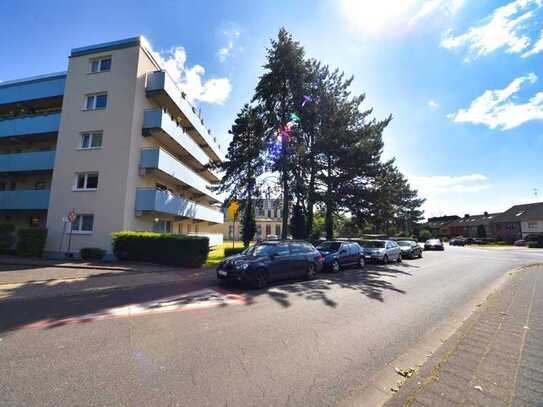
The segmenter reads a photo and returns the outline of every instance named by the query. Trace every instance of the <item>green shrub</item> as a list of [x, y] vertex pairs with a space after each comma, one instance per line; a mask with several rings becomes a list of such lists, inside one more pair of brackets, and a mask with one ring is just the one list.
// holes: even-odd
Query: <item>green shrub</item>
[[11, 248], [15, 242], [15, 225], [11, 224], [0, 224], [0, 254], [6, 254]]
[[82, 259], [95, 260], [102, 260], [106, 253], [106, 251], [100, 248], [97, 248], [89, 247], [87, 248], [82, 248], [80, 251], [80, 256]]
[[186, 267], [199, 267], [206, 262], [209, 251], [209, 238], [205, 237], [155, 233], [153, 232], [116, 232], [112, 234], [113, 238], [113, 252], [117, 258], [121, 260], [140, 261], [146, 261]]
[[246, 249], [242, 248], [224, 248], [224, 253], [225, 257], [227, 257], [235, 255], [240, 253]]
[[26, 228], [17, 230], [17, 235], [16, 254], [19, 256], [26, 256], [41, 257], [44, 249], [47, 235], [47, 230], [38, 228]]
[[427, 229], [422, 229], [420, 232], [419, 237], [419, 241], [422, 242], [432, 238], [433, 237], [431, 231]]

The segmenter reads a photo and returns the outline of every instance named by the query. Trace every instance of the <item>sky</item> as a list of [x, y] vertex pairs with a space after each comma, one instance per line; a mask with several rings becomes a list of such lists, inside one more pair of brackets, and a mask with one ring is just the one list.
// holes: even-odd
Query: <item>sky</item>
[[510, 205], [543, 200], [543, 0], [355, 0], [165, 1], [161, 0], [76, 2], [43, 0], [39, 2], [21, 0], [0, 3], [0, 24], [4, 33], [0, 42], [0, 77], [2, 81], [65, 70], [71, 48], [142, 35], [149, 41], [161, 63], [202, 111], [206, 122], [225, 151], [230, 140], [228, 130], [241, 106], [250, 100], [265, 60], [266, 47], [281, 27], [285, 27], [305, 48], [307, 55], [354, 76], [353, 93], [366, 93], [365, 109], [372, 106], [375, 118], [380, 119], [392, 114], [393, 120], [384, 133], [385, 158], [395, 157], [399, 167], [426, 202], [424, 206], [426, 216], [505, 211]]

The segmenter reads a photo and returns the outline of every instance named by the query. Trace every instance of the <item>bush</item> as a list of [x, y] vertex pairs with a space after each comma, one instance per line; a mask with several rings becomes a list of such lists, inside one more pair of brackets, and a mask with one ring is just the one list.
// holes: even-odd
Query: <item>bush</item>
[[245, 250], [244, 248], [233, 248], [229, 247], [231, 248], [224, 248], [224, 253], [225, 257], [233, 256], [234, 255], [238, 254]]
[[432, 238], [433, 237], [431, 231], [426, 229], [422, 229], [424, 230], [421, 230], [419, 236], [419, 240], [420, 242], [424, 242], [427, 240]]
[[15, 242], [15, 225], [11, 224], [0, 224], [0, 254], [7, 254]]
[[47, 230], [38, 228], [26, 228], [17, 230], [17, 235], [16, 254], [19, 256], [26, 256], [41, 257], [44, 249], [47, 235]]
[[87, 248], [82, 248], [80, 251], [80, 256], [82, 259], [95, 260], [102, 260], [106, 253], [106, 251], [102, 249], [98, 248], [89, 247]]
[[186, 267], [199, 267], [206, 262], [209, 251], [209, 238], [200, 236], [192, 236], [167, 234], [148, 232], [116, 232], [112, 234], [113, 238], [113, 251], [116, 257], [121, 260], [142, 261], [146, 261]]

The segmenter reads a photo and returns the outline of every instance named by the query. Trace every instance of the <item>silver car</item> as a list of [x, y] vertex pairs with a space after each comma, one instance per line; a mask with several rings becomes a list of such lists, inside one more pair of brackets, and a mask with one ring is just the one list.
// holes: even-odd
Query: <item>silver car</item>
[[390, 240], [372, 240], [370, 241], [365, 241], [364, 246], [364, 256], [367, 261], [376, 261], [381, 262], [385, 264], [393, 261], [402, 262], [401, 250], [400, 246], [394, 241]]

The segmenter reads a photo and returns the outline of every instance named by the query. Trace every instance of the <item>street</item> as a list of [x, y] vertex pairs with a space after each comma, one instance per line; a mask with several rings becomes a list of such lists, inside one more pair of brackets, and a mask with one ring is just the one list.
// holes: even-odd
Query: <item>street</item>
[[138, 288], [110, 293], [0, 302], [0, 406], [98, 406], [111, 405], [212, 406], [331, 406], [341, 404], [373, 405], [364, 396], [370, 396], [375, 377], [394, 360], [414, 348], [438, 326], [454, 318], [459, 323], [468, 316], [466, 306], [515, 267], [543, 261], [543, 251], [447, 247], [444, 252], [424, 252], [424, 258], [391, 265], [367, 265], [364, 271], [350, 269], [336, 275], [320, 274], [317, 280], [306, 282], [288, 282], [262, 290], [232, 286], [220, 287], [212, 274], [206, 281], [207, 286]]

